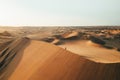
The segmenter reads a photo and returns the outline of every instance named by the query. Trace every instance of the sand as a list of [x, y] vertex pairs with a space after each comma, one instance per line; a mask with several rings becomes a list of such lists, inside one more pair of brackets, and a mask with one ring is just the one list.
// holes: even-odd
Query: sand
[[63, 45], [59, 45], [59, 47], [61, 47], [65, 49], [65, 48], [70, 51], [81, 56], [84, 56], [86, 58], [96, 62], [103, 63], [113, 63], [120, 62], [120, 52], [117, 51], [113, 49], [107, 49], [102, 46], [102, 45], [91, 42], [93, 41], [87, 40], [71, 40], [73, 41], [68, 41], [64, 44]]
[[[45, 42], [40, 41], [30, 40], [26, 38], [22, 38], [24, 39], [20, 39], [12, 43], [7, 51], [8, 54], [15, 54], [14, 58], [12, 58], [12, 61], [4, 68], [0, 71], [0, 80], [120, 80], [120, 75], [119, 77], [120, 71], [120, 63], [117, 62], [117, 61], [113, 63], [98, 63], [95, 61], [85, 57], [79, 56], [83, 54], [76, 54], [56, 46]], [[78, 50], [81, 50], [81, 53], [84, 52], [84, 54], [89, 55], [87, 54], [92, 52], [87, 50], [85, 54], [84, 47], [85, 43], [89, 45], [86, 45], [87, 49], [90, 49], [92, 45], [89, 43], [85, 41], [76, 42], [81, 44], [81, 46], [79, 46], [84, 48]], [[93, 49], [94, 47], [94, 51], [91, 51], [95, 54], [97, 47], [96, 49], [94, 45], [92, 48]], [[102, 48], [99, 45], [98, 47], [98, 51], [100, 51]], [[70, 43], [69, 43], [65, 45], [67, 46], [69, 44], [70, 47], [76, 47], [74, 46], [70, 46]], [[75, 42], [71, 42], [71, 44], [75, 43]], [[103, 49], [103, 52], [104, 50], [107, 51], [106, 49]], [[110, 55], [113, 53], [109, 53]], [[111, 56], [107, 56], [110, 57], [111, 59]], [[78, 47], [74, 48], [77, 49], [77, 48]], [[100, 50], [99, 49], [99, 47], [100, 47]], [[68, 47], [67, 49], [69, 49]], [[116, 52], [115, 54], [117, 54]], [[12, 51], [14, 52], [11, 52]], [[6, 55], [6, 52], [5, 53]]]
[[55, 39], [50, 43], [55, 44], [59, 44], [60, 40], [59, 39]]
[[75, 31], [71, 31], [73, 32], [68, 32], [63, 34], [63, 35], [60, 36], [65, 39], [78, 36], [79, 34], [79, 32]]

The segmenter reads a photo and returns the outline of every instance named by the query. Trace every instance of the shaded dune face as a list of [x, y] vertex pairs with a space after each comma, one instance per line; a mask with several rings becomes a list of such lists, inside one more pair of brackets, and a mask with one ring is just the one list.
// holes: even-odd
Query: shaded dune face
[[0, 44], [0, 53], [3, 49], [4, 51], [4, 47], [5, 49], [11, 42], [12, 44], [12, 40], [10, 41], [8, 41]]
[[[9, 64], [10, 63], [11, 63], [15, 56], [16, 56], [17, 52], [21, 51], [26, 45], [29, 41], [29, 39], [25, 38], [21, 39], [18, 39], [14, 41], [14, 42], [9, 45], [4, 49], [0, 52], [0, 80], [4, 80], [4, 76], [6, 76], [6, 71], [7, 67]], [[9, 73], [11, 69], [12, 71], [12, 67], [9, 71]]]
[[[22, 42], [20, 38], [20, 42], [18, 46], [18, 44], [16, 44], [16, 47], [19, 47], [20, 45], [25, 47], [23, 49], [19, 48], [20, 50], [17, 49], [15, 56], [12, 60], [2, 72], [4, 74], [0, 74], [0, 80], [120, 80], [120, 63], [97, 63], [79, 55], [75, 54], [63, 49], [51, 44], [39, 41], [30, 40], [22, 39]], [[30, 43], [28, 44], [25, 46], [26, 43]], [[12, 51], [13, 51], [13, 49], [9, 50]], [[10, 47], [10, 48], [14, 45], [8, 47]], [[22, 43], [25, 42], [24, 44]], [[15, 49], [16, 51], [16, 48], [14, 48]]]
[[95, 43], [103, 45], [106, 43], [102, 40], [93, 36], [90, 37], [91, 41], [93, 41]]

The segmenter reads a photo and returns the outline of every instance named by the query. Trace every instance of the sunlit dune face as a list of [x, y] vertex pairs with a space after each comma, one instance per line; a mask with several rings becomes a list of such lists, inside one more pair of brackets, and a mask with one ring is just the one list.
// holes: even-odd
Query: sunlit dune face
[[120, 53], [117, 51], [113, 49], [107, 49], [103, 47], [102, 46], [102, 45], [97, 44], [90, 41], [84, 40], [76, 40], [72, 41], [69, 41], [65, 43], [64, 44], [59, 46], [60, 47], [64, 48], [65, 49], [81, 56], [83, 56], [93, 61], [103, 63], [113, 63], [120, 62]]
[[98, 44], [95, 43], [89, 40], [89, 41], [85, 43], [89, 46], [98, 47], [102, 47], [102, 45]]

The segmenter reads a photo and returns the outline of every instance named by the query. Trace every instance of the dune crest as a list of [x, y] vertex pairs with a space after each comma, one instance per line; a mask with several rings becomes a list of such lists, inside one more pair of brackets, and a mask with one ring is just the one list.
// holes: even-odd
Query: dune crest
[[65, 39], [75, 37], [79, 35], [79, 32], [75, 31], [71, 31], [73, 32], [69, 32], [62, 34], [64, 35], [60, 35], [63, 36], [61, 37]]
[[[12, 43], [9, 47], [10, 49], [6, 50], [10, 52], [8, 53], [4, 52], [5, 56], [7, 54], [14, 54], [11, 52], [16, 51], [15, 55], [11, 62], [9, 63], [8, 64], [4, 70], [1, 70], [0, 77], [1, 80], [119, 80], [120, 78], [119, 73], [120, 75], [120, 63], [106, 63], [108, 64], [101, 63], [97, 63], [88, 59], [77, 54], [75, 54], [63, 49], [51, 44], [45, 42], [32, 40], [28, 40], [27, 38], [23, 38]], [[24, 48], [22, 50], [20, 47], [25, 46]], [[25, 44], [25, 43], [30, 43], [26, 45], [26, 47]], [[12, 47], [13, 46], [15, 47]], [[18, 48], [19, 47], [19, 50]]]

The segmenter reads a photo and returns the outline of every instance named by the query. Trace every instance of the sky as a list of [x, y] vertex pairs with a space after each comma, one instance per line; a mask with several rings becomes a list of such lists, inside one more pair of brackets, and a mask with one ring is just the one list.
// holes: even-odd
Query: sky
[[120, 0], [0, 0], [0, 25], [5, 26], [81, 26], [106, 25], [120, 25]]

